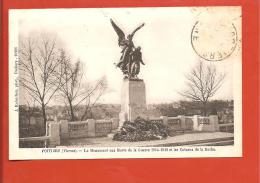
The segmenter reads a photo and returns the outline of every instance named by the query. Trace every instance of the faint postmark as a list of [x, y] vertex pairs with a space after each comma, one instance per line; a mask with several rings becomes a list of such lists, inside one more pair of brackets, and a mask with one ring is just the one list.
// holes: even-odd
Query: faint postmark
[[197, 21], [193, 27], [192, 29], [191, 36], [191, 43], [193, 48], [197, 55], [205, 60], [210, 61], [221, 61], [229, 57], [234, 51], [237, 46], [238, 39], [237, 32], [236, 28], [234, 24], [230, 22], [218, 21], [209, 21], [205, 22], [201, 21]]

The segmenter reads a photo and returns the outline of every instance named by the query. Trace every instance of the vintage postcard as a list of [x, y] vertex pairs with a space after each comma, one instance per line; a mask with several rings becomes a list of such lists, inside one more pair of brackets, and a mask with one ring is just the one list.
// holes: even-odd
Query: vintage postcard
[[93, 159], [116, 158], [161, 158], [218, 157], [242, 157], [242, 34], [242, 12], [239, 6], [211, 7], [169, 7], [137, 8], [97, 8], [63, 9], [9, 9], [9, 160], [40, 159]]

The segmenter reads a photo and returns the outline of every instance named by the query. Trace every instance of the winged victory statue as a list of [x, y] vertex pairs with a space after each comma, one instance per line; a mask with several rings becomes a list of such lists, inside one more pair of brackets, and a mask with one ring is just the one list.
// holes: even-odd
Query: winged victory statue
[[139, 26], [130, 34], [126, 37], [124, 33], [115, 23], [112, 19], [110, 19], [112, 26], [117, 34], [118, 36], [118, 44], [121, 49], [122, 49], [121, 54], [122, 54], [118, 63], [116, 63], [116, 66], [120, 68], [124, 75], [124, 78], [133, 79], [138, 79], [137, 75], [139, 74], [140, 70], [140, 63], [144, 65], [145, 65], [142, 59], [141, 47], [140, 46], [136, 47], [135, 46], [133, 42], [133, 38], [135, 33], [144, 26], [144, 23]]

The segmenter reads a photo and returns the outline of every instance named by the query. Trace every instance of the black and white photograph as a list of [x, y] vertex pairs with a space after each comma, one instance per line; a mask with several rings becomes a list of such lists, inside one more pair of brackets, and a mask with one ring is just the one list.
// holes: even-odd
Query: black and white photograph
[[242, 157], [242, 63], [241, 8], [234, 6], [208, 7], [109, 8], [47, 9], [25, 9], [9, 10], [9, 159], [87, 159], [120, 158], [166, 158], [199, 157]]

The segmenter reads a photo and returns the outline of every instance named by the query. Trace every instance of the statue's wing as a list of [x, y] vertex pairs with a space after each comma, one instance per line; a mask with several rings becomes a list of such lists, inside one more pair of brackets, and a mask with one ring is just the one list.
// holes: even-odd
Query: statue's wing
[[130, 35], [132, 37], [133, 37], [135, 33], [145, 25], [144, 22], [143, 24], [136, 28]]
[[125, 35], [123, 31], [116, 25], [112, 19], [110, 19], [112, 25], [118, 36], [118, 43], [120, 46], [120, 42], [121, 44], [124, 39], [125, 41]]

